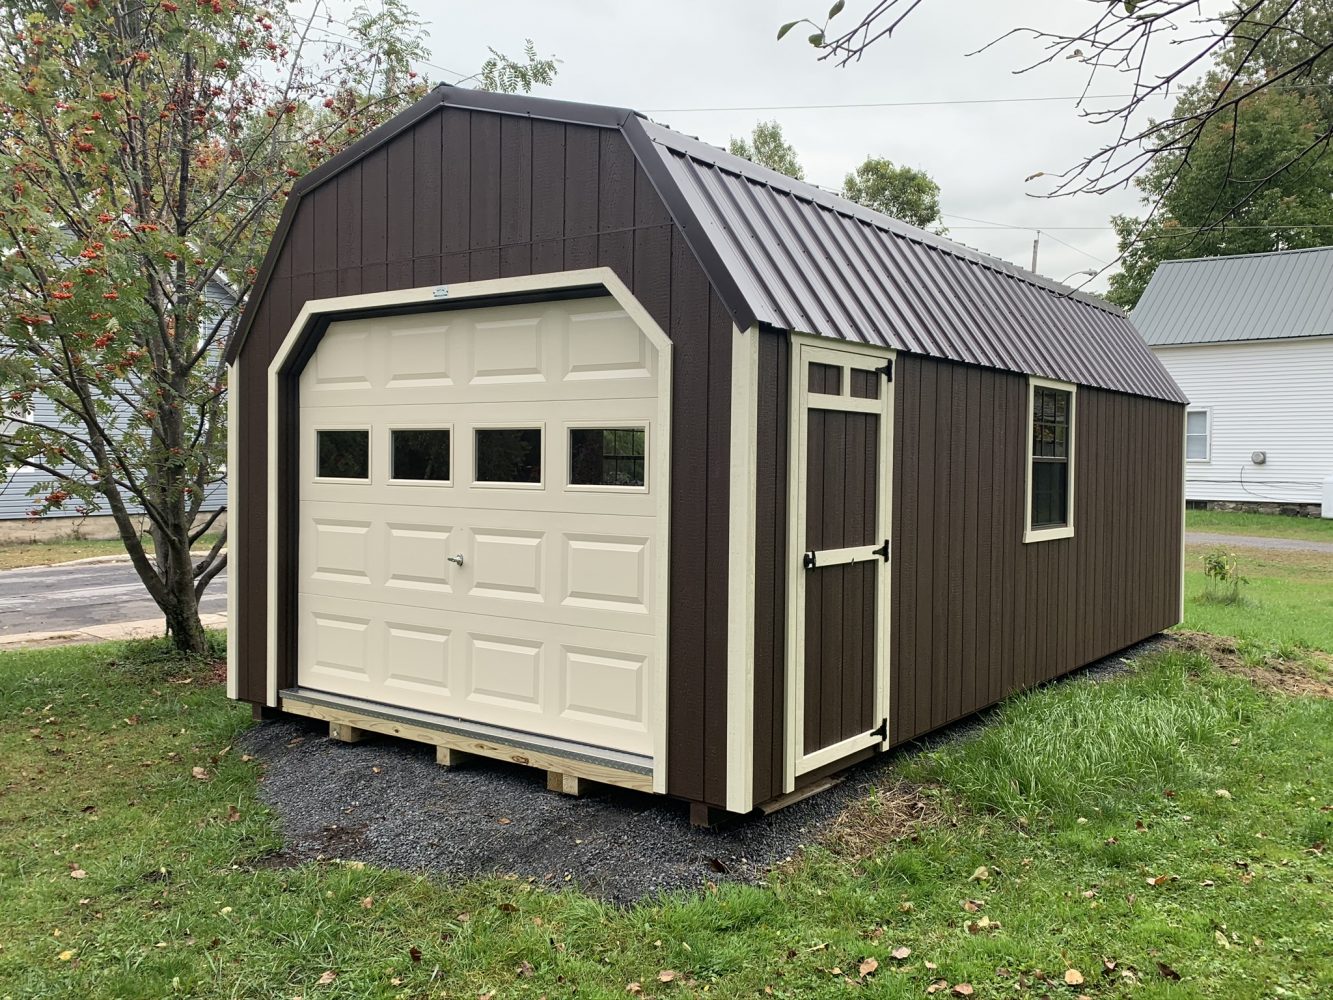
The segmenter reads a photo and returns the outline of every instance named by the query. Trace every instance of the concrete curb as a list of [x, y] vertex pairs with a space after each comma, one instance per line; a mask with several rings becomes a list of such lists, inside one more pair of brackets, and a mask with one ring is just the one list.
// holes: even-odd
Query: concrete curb
[[[25, 649], [160, 637], [165, 633], [164, 619], [145, 619], [134, 621], [89, 626], [77, 629], [22, 633], [0, 636], [0, 652], [18, 649]], [[226, 628], [227, 615], [222, 613], [201, 614], [201, 623], [208, 629]]]
[[[30, 565], [1, 570], [0, 573], [40, 569], [47, 569], [59, 567], [100, 565], [111, 564], [129, 564], [131, 560], [128, 554], [120, 555], [98, 556], [60, 562]], [[194, 558], [200, 558], [208, 554], [207, 551], [192, 551], [190, 555]], [[219, 555], [226, 555], [228, 549], [224, 548]]]

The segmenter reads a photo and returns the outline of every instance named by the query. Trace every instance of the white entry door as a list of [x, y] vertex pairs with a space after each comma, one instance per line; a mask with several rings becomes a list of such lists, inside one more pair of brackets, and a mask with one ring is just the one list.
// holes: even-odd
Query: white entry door
[[591, 298], [334, 322], [300, 376], [300, 491], [298, 675], [299, 686], [636, 754], [652, 755], [664, 645], [666, 426], [659, 350], [612, 298]]

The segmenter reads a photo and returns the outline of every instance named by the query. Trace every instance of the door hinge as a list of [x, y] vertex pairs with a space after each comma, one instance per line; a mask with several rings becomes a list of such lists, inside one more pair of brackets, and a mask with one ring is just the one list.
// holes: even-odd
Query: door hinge
[[881, 546], [873, 550], [873, 555], [881, 556], [884, 562], [889, 562], [890, 558], [890, 540], [886, 538]]
[[802, 563], [804, 569], [809, 570], [816, 568], [817, 564], [816, 551], [808, 551], [803, 554]]
[[884, 718], [880, 723], [879, 727], [872, 731], [871, 735], [877, 736], [881, 740], [888, 740], [888, 728], [889, 722], [888, 718]]
[[876, 372], [883, 375], [887, 381], [893, 382], [893, 359], [888, 359], [884, 365], [875, 369]]

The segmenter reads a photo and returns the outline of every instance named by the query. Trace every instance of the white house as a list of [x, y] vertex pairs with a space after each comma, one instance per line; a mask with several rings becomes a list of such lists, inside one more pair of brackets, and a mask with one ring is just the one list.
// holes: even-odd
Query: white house
[[[117, 530], [109, 512], [102, 510], [86, 515], [75, 510], [55, 511], [35, 519], [28, 513], [38, 504], [35, 494], [54, 483], [50, 474], [26, 467], [0, 469], [0, 541], [21, 540], [60, 536], [76, 530], [85, 538], [116, 538]], [[205, 299], [216, 308], [212, 319], [205, 319], [205, 327], [225, 311], [235, 308], [235, 293], [229, 284], [216, 277], [205, 287]], [[67, 417], [59, 412], [55, 402], [39, 392], [34, 396], [30, 412], [26, 419], [50, 426], [69, 425]], [[225, 479], [212, 485], [206, 495], [203, 512], [212, 512], [226, 504], [227, 491]], [[119, 426], [119, 414], [127, 404], [116, 403], [116, 412], [109, 419], [112, 426]], [[140, 512], [138, 505], [130, 503], [128, 508], [135, 514]], [[0, 433], [4, 433], [7, 422], [0, 417]]]
[[1170, 261], [1160, 264], [1131, 316], [1137, 328], [1188, 397], [1186, 496], [1188, 501], [1265, 510], [1295, 508], [1295, 512], [1315, 513], [1321, 501], [1324, 480], [1333, 475], [1333, 246], [1258, 254]]

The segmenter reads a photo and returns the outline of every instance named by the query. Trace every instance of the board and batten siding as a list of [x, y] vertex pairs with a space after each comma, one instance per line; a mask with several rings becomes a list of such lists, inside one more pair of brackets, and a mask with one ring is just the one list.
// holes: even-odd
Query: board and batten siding
[[[1320, 503], [1322, 481], [1333, 474], [1333, 336], [1154, 348], [1156, 354], [1190, 400], [1189, 408], [1209, 411], [1210, 451], [1207, 461], [1187, 461], [1186, 497], [1190, 500]], [[1254, 464], [1250, 457], [1258, 450], [1267, 453], [1264, 465]]]
[[[422, 119], [301, 197], [237, 363], [243, 400], [267, 398], [267, 367], [301, 308], [310, 299], [605, 266], [611, 267], [673, 341], [673, 375], [668, 792], [717, 807], [725, 804], [729, 469], [732, 321], [620, 132], [613, 129], [447, 107]], [[236, 522], [243, 526], [232, 555], [238, 580], [239, 698], [265, 702], [267, 415], [264, 406], [247, 404], [240, 418], [241, 477]], [[289, 640], [280, 639], [279, 688], [296, 682]], [[283, 614], [279, 628], [290, 633], [290, 616]]]
[[[1180, 605], [1183, 409], [1179, 404], [1080, 387], [1076, 420], [1075, 537], [1023, 544], [1028, 381], [1026, 376], [899, 353], [895, 367], [889, 737], [899, 745], [998, 701], [1007, 695], [1084, 666], [1178, 622]], [[759, 348], [755, 644], [755, 802], [780, 796], [783, 775], [786, 572], [800, 572], [786, 546], [790, 344], [784, 334], [765, 334]]]

